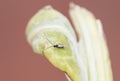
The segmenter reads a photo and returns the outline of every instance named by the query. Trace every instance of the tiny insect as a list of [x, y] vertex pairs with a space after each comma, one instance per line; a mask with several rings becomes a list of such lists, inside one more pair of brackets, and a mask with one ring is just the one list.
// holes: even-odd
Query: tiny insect
[[50, 44], [51, 42], [52, 46], [48, 47], [47, 49], [51, 47], [60, 48], [65, 48], [65, 45], [63, 44], [57, 43], [59, 44], [53, 44], [50, 40], [46, 38], [47, 42], [48, 40]]
[[59, 44], [54, 44], [49, 40], [46, 38], [47, 42], [48, 40], [49, 42], [52, 46], [50, 46], [44, 49], [42, 52], [44, 55], [44, 51], [47, 49], [52, 47], [57, 48], [61, 48], [61, 49], [65, 48], [65, 45], [63, 44], [57, 43]]
[[65, 48], [65, 45], [61, 44], [56, 44], [54, 45], [53, 46], [53, 47], [60, 48]]
[[65, 47], [65, 45], [60, 43], [54, 44], [47, 38], [45, 34], [44, 35], [45, 39], [53, 46], [46, 47], [42, 52], [44, 55], [44, 51], [52, 47], [62, 49], [66, 48]]

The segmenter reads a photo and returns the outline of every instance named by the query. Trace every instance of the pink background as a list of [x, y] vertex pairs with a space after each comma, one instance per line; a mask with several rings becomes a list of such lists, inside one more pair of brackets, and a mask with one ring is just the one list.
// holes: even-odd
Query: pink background
[[120, 70], [119, 72], [120, 66], [120, 26], [120, 1], [118, 0], [0, 0], [0, 81], [68, 81], [65, 77], [64, 73], [55, 68], [43, 57], [34, 53], [33, 52], [31, 48], [26, 41], [25, 35], [25, 31], [26, 25], [28, 21], [39, 9], [48, 4], [50, 4], [55, 8], [62, 12], [65, 15], [69, 17], [68, 14], [68, 5], [70, 1], [72, 1], [78, 4], [87, 8], [94, 13], [96, 17], [101, 19], [103, 23], [105, 33], [107, 38], [109, 50], [110, 50], [110, 57], [112, 61], [112, 65], [114, 77], [114, 81], [119, 81], [120, 79]]

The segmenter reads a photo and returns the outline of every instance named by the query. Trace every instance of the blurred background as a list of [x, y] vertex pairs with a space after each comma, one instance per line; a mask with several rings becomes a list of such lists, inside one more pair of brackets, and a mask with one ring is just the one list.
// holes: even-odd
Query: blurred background
[[114, 78], [114, 81], [119, 81], [120, 79], [120, 70], [119, 72], [120, 64], [120, 31], [120, 5], [120, 1], [118, 0], [69, 0], [0, 0], [0, 81], [68, 81], [65, 76], [64, 73], [53, 67], [43, 56], [35, 54], [32, 50], [30, 46], [28, 44], [26, 40], [25, 34], [25, 30], [27, 23], [32, 16], [40, 9], [46, 5], [51, 5], [62, 13], [69, 18], [68, 11], [69, 4], [71, 1], [92, 11], [96, 17], [97, 18], [101, 19], [102, 22], [104, 27], [103, 28], [107, 38], [107, 41], [110, 52], [110, 57], [112, 62], [112, 66]]

